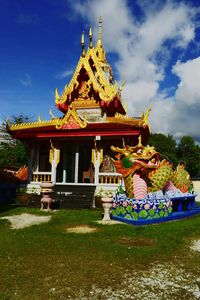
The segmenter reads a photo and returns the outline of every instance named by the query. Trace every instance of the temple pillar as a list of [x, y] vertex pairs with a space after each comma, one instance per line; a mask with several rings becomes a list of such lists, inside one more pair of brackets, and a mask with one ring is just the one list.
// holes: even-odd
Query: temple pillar
[[51, 164], [51, 180], [55, 185], [56, 181], [56, 176], [57, 170], [57, 166], [60, 160], [60, 149], [58, 149], [55, 147], [53, 147], [53, 158]]
[[94, 182], [96, 185], [99, 184], [99, 172], [100, 166], [102, 162], [102, 158], [103, 152], [101, 148], [100, 150], [96, 150], [95, 153], [94, 158], [95, 156], [94, 163], [94, 172], [95, 170]]
[[78, 183], [78, 174], [79, 160], [79, 146], [77, 143], [75, 151], [75, 175], [74, 182], [77, 183]]
[[65, 183], [66, 183], [67, 177], [66, 163], [67, 163], [66, 151], [64, 151], [63, 156], [63, 178], [62, 182]]
[[92, 150], [92, 161], [94, 168], [94, 182], [97, 186], [99, 183], [99, 172], [100, 166], [102, 162], [103, 156], [103, 148], [99, 147], [98, 148], [97, 141], [101, 141], [101, 136], [96, 136], [94, 140], [94, 148]]
[[95, 174], [94, 179], [94, 183], [97, 184], [99, 183], [99, 166], [100, 168], [99, 159], [99, 151], [97, 151], [96, 156], [96, 158], [94, 164], [94, 168]]

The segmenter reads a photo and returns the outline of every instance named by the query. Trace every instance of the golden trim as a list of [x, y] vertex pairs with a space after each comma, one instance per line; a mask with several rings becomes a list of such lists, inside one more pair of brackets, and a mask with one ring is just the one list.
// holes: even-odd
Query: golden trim
[[80, 109], [88, 107], [86, 108], [95, 108], [100, 107], [99, 103], [98, 103], [94, 100], [75, 100], [73, 103], [74, 108]]
[[[99, 167], [103, 161], [103, 148], [100, 148], [99, 152], [96, 147], [95, 145], [95, 148], [92, 149], [91, 160], [91, 161], [94, 167], [95, 165], [96, 160], [97, 162], [97, 160], [99, 156]], [[100, 152], [100, 156], [97, 155], [99, 155]]]
[[34, 128], [38, 128], [46, 126], [49, 127], [47, 126], [52, 126], [56, 125], [55, 126], [61, 122], [62, 121], [58, 118], [55, 119], [43, 121], [30, 122], [26, 123], [16, 124], [11, 125], [9, 128], [10, 131], [22, 130]]
[[[107, 63], [106, 58], [106, 53], [103, 47], [102, 42], [102, 17], [99, 18], [99, 31], [97, 44], [95, 48], [93, 47], [92, 42], [92, 29], [90, 26], [89, 35], [90, 43], [86, 53], [85, 50], [84, 33], [81, 39], [82, 50], [82, 54], [80, 57], [72, 77], [68, 85], [66, 85], [63, 92], [60, 97], [58, 91], [56, 87], [55, 94], [55, 103], [57, 107], [62, 106], [65, 102], [68, 106], [72, 101], [75, 102], [76, 100], [72, 94], [79, 86], [82, 82], [78, 82], [78, 77], [82, 69], [84, 68], [89, 78], [86, 83], [89, 89], [93, 88], [102, 101], [111, 102], [115, 96], [121, 101], [121, 90], [125, 83], [125, 81], [121, 84], [120, 88], [117, 87], [117, 81], [113, 82], [113, 78], [111, 66]], [[92, 95], [85, 95], [85, 99], [89, 102], [86, 101], [81, 104], [77, 103], [77, 107], [81, 108], [96, 107], [97, 105], [92, 105], [88, 100], [92, 100]], [[90, 64], [92, 59], [92, 65]]]
[[50, 140], [50, 144], [49, 155], [49, 163], [52, 164], [54, 157], [54, 146], [52, 140]]
[[93, 37], [92, 30], [92, 26], [90, 26], [89, 33], [89, 39], [90, 43], [89, 44], [89, 48], [93, 48], [93, 44], [92, 37]]
[[[106, 63], [106, 61], [102, 64], [97, 56], [97, 49], [91, 48], [89, 48], [87, 52], [85, 57], [81, 56], [78, 63], [71, 80], [69, 84], [65, 88], [63, 93], [60, 97], [56, 88], [55, 93], [55, 103], [58, 105], [66, 102], [68, 97], [70, 100], [70, 97], [73, 91], [78, 87], [79, 83], [77, 80], [79, 74], [81, 69], [84, 67], [89, 77], [89, 79], [87, 83], [93, 86], [94, 90], [98, 92], [100, 97], [103, 101], [111, 101], [116, 96], [118, 91], [117, 87], [117, 83], [111, 84], [106, 77], [106, 73], [103, 71], [103, 67], [110, 69], [110, 65]], [[96, 71], [94, 75], [94, 73], [90, 66], [89, 61], [90, 57], [93, 60]]]
[[94, 166], [95, 166], [96, 156], [96, 149], [92, 149], [91, 157], [91, 161]]
[[56, 148], [57, 152], [56, 167], [59, 163], [60, 161], [60, 148]]
[[149, 118], [149, 114], [152, 109], [152, 106], [151, 106], [141, 115], [140, 119], [141, 117], [140, 126], [143, 127], [149, 127], [149, 131], [150, 131]]
[[78, 126], [80, 126], [80, 128], [85, 128], [87, 125], [86, 116], [83, 121], [78, 115], [75, 110], [74, 107], [71, 106], [65, 116], [61, 119], [60, 118], [56, 118], [51, 120], [43, 121], [40, 120], [36, 122], [23, 123], [19, 124], [15, 124], [11, 126], [9, 126], [9, 130], [12, 131], [23, 130], [35, 128], [46, 127], [51, 126], [55, 126], [57, 130], [58, 129], [62, 129], [63, 126], [68, 124], [69, 121], [70, 123], [70, 117], [72, 117], [75, 121]]
[[[73, 128], [74, 125], [78, 125], [81, 128], [85, 128], [87, 125], [86, 116], [83, 121], [76, 112], [73, 105], [71, 105], [68, 110], [65, 116], [61, 121], [60, 123], [56, 125], [56, 129], [65, 129], [65, 126], [69, 126], [68, 128], [66, 127], [66, 129], [77, 129], [77, 127], [75, 127]], [[72, 118], [75, 122], [75, 123], [70, 120]]]
[[103, 161], [103, 148], [100, 148], [100, 162], [99, 160], [100, 166]]
[[[80, 127], [81, 128], [85, 128], [87, 125], [86, 115], [83, 121], [78, 115], [75, 110], [76, 105], [73, 105], [73, 108], [69, 108], [68, 112], [66, 114], [63, 119], [56, 118], [51, 120], [37, 122], [33, 122], [17, 124], [12, 125], [7, 128], [11, 131], [23, 130], [35, 128], [46, 127], [55, 126], [57, 130], [58, 129], [61, 129], [68, 121], [71, 115], [75, 120], [76, 122]], [[116, 113], [115, 117], [106, 117], [105, 121], [103, 122], [119, 124], [131, 125], [135, 125], [141, 127], [148, 126], [144, 120], [145, 119], [137, 118], [133, 118], [126, 116], [121, 115]], [[82, 108], [81, 106], [78, 108]]]
[[[141, 125], [141, 120], [139, 117], [138, 119], [129, 117], [127, 116], [125, 116], [118, 114], [118, 116], [112, 117], [106, 117], [106, 122], [120, 124], [132, 125], [141, 126], [140, 123]], [[121, 117], [122, 116], [124, 117]]]

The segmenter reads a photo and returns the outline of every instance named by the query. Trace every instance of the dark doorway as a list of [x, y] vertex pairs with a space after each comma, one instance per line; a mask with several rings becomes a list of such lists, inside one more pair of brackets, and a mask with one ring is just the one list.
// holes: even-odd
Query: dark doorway
[[81, 143], [79, 145], [79, 163], [78, 182], [80, 183], [93, 183], [94, 181], [94, 168], [91, 161], [91, 157], [92, 143], [88, 141], [89, 142]]

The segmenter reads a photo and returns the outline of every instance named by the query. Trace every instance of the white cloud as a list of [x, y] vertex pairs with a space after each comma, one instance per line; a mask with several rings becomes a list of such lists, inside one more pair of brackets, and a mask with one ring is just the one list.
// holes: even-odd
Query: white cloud
[[62, 79], [66, 78], [71, 75], [73, 74], [73, 70], [71, 69], [72, 70], [68, 70], [62, 71], [60, 72], [55, 75], [55, 79]]
[[[177, 62], [171, 71], [180, 78], [180, 83], [177, 87], [174, 97], [170, 97], [159, 90], [160, 82], [165, 80], [165, 67], [170, 68], [169, 63], [172, 53], [176, 49], [183, 53], [195, 38], [195, 18], [198, 10], [191, 7], [183, 2], [168, 1], [164, 2], [155, 1], [153, 5], [148, 1], [137, 1], [143, 14], [140, 20], [135, 18], [128, 6], [130, 2], [123, 0], [96, 0], [88, 1], [74, 1], [72, 5], [73, 9], [79, 14], [93, 24], [97, 24], [97, 19], [101, 14], [103, 18], [103, 38], [105, 49], [109, 52], [115, 52], [118, 58], [115, 65], [121, 81], [125, 79], [127, 83], [124, 87], [123, 94], [124, 101], [128, 101], [129, 114], [136, 116], [141, 114], [152, 102], [153, 108], [151, 115], [151, 122], [153, 130], [177, 135], [184, 134], [188, 134], [195, 135], [200, 137], [200, 133], [197, 134], [198, 121], [194, 116], [194, 106], [200, 112], [198, 101], [200, 95], [198, 85], [200, 81], [199, 67], [199, 59], [195, 59], [184, 63]], [[97, 34], [97, 25], [94, 30]]]
[[180, 30], [182, 38], [182, 39], [178, 41], [177, 45], [183, 48], [187, 46], [190, 41], [194, 40], [195, 34], [195, 29], [193, 25], [194, 24], [187, 24], [185, 27]]
[[191, 135], [200, 141], [200, 131], [199, 133], [200, 122], [199, 118], [200, 112], [200, 87], [199, 83], [200, 79], [200, 57], [183, 63], [179, 61], [172, 67], [172, 71], [179, 77], [180, 82], [177, 87], [176, 91], [173, 97], [169, 98], [165, 95], [159, 99], [159, 94], [157, 99], [153, 104], [153, 109], [151, 115], [151, 120], [152, 128], [156, 131], [162, 131], [165, 133], [173, 133], [175, 137], [179, 138], [184, 135]]
[[158, 83], [153, 81], [145, 81], [139, 80], [132, 83], [128, 82], [125, 89], [124, 90], [123, 94], [123, 98], [128, 104], [128, 108], [129, 114], [133, 115], [134, 116], [138, 116], [148, 107], [150, 102], [152, 102], [155, 97], [157, 93], [158, 87]]
[[27, 87], [31, 87], [32, 85], [32, 80], [30, 75], [29, 74], [25, 74], [24, 78], [20, 79], [20, 83], [24, 86]]
[[199, 105], [200, 108], [200, 57], [197, 58], [192, 60], [190, 60], [185, 63], [181, 63], [179, 60], [174, 67], [173, 65], [172, 71], [180, 78], [180, 82], [178, 87], [176, 91], [176, 95], [175, 96], [178, 102], [184, 103], [189, 106], [192, 105]]

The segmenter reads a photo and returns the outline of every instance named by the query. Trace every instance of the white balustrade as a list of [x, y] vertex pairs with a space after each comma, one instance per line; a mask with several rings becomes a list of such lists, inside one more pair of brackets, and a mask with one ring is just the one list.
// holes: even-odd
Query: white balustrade
[[36, 171], [38, 172], [33, 172], [32, 177], [32, 181], [35, 182], [50, 182], [51, 180], [51, 172], [42, 172]]
[[99, 184], [108, 184], [108, 185], [112, 184], [116, 185], [121, 184], [122, 176], [120, 173], [109, 173], [101, 172], [97, 175], [99, 175]]

